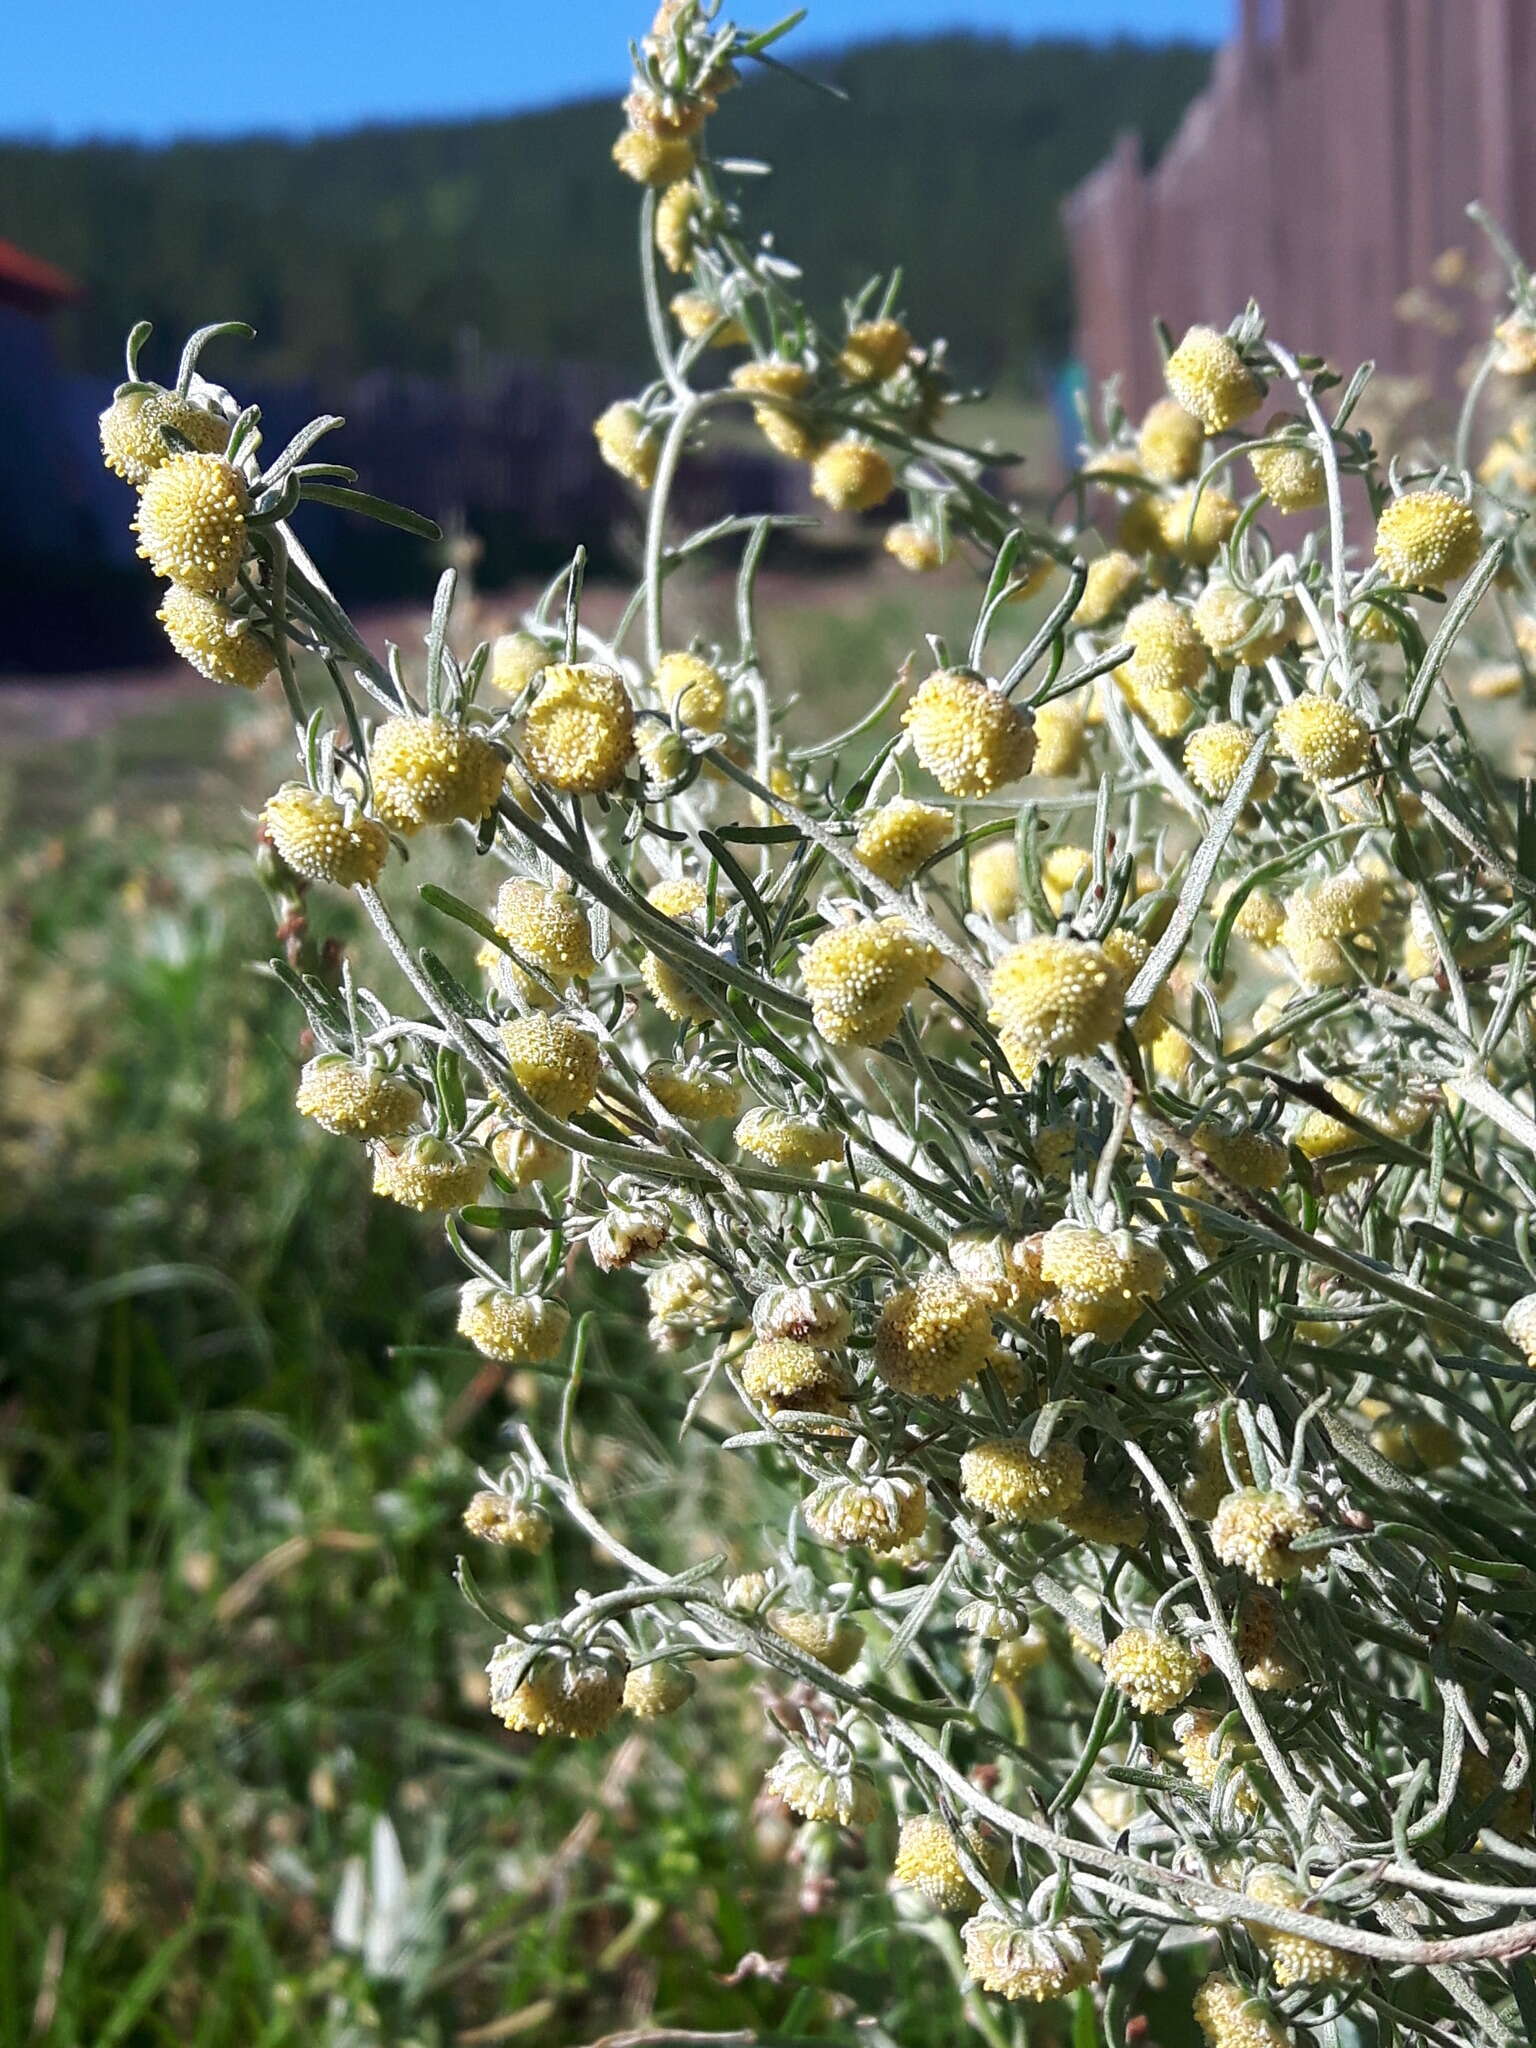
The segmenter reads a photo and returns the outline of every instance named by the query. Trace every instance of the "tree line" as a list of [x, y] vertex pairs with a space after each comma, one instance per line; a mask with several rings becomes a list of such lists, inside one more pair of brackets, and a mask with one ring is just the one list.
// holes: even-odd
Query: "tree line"
[[[580, 360], [637, 370], [648, 358], [633, 286], [634, 192], [608, 162], [619, 110], [606, 99], [502, 118], [371, 126], [299, 140], [265, 136], [153, 146], [0, 142], [0, 234], [70, 270], [87, 289], [57, 324], [63, 362], [74, 369], [110, 372], [131, 322], [146, 316], [169, 341], [211, 316], [248, 318], [260, 332], [245, 366], [266, 380], [351, 377], [378, 366], [449, 376], [473, 342], [534, 360]], [[812, 297], [830, 305], [900, 251], [906, 266], [902, 303], [919, 335], [964, 334], [960, 374], [985, 376], [1059, 355], [1071, 327], [1059, 199], [1128, 127], [1157, 151], [1206, 77], [1210, 55], [1194, 45], [1037, 41], [950, 35], [872, 43], [821, 60], [815, 71], [851, 101], [835, 119], [821, 95], [781, 79], [752, 81], [728, 100], [712, 130], [713, 148], [771, 162], [772, 178], [744, 184], [753, 226], [777, 225], [779, 249], [804, 267]]]

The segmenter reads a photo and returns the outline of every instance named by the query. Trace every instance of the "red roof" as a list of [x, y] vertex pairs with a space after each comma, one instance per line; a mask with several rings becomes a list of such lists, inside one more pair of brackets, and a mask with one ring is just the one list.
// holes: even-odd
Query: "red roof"
[[74, 280], [61, 270], [41, 259], [30, 255], [7, 241], [0, 239], [0, 303], [30, 313], [47, 313], [77, 298], [81, 289]]

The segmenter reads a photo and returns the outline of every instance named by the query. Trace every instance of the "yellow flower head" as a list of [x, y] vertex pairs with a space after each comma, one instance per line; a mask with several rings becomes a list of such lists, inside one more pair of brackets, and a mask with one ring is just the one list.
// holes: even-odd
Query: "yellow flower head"
[[1520, 1297], [1505, 1313], [1501, 1324], [1505, 1333], [1525, 1357], [1528, 1364], [1536, 1368], [1536, 1293], [1530, 1293]]
[[1059, 917], [1069, 897], [1078, 893], [1092, 876], [1093, 856], [1088, 849], [1069, 843], [1053, 846], [1046, 854], [1040, 865], [1041, 890], [1053, 912]]
[[[512, 878], [500, 885], [493, 916], [496, 929], [515, 951], [536, 966], [559, 987], [591, 977], [596, 970], [587, 911], [574, 894], [527, 878]], [[548, 1001], [547, 993], [501, 954], [496, 955], [498, 971], [509, 968], [519, 990], [531, 1001]]]
[[1250, 1128], [1231, 1132], [1203, 1126], [1194, 1133], [1195, 1142], [1221, 1174], [1241, 1188], [1272, 1191], [1281, 1185], [1290, 1171], [1287, 1147], [1280, 1139]]
[[615, 1651], [591, 1649], [541, 1657], [515, 1686], [511, 1680], [527, 1652], [524, 1643], [511, 1637], [494, 1652], [488, 1665], [491, 1710], [511, 1731], [586, 1740], [604, 1732], [621, 1712], [628, 1662]]
[[[1309, 1109], [1298, 1118], [1290, 1133], [1290, 1143], [1308, 1159], [1320, 1162], [1331, 1160], [1343, 1153], [1356, 1151], [1370, 1141], [1364, 1135], [1339, 1118], [1317, 1109]], [[1359, 1097], [1344, 1084], [1333, 1083], [1333, 1093], [1349, 1107], [1356, 1108]], [[1341, 1184], [1350, 1177], [1347, 1166], [1330, 1169], [1333, 1184]]]
[[667, 187], [688, 178], [695, 165], [694, 151], [686, 139], [638, 128], [629, 128], [613, 144], [612, 158], [618, 168], [637, 183], [653, 187]]
[[697, 134], [719, 103], [700, 78], [692, 91], [657, 93], [648, 86], [637, 84], [624, 100], [624, 111], [631, 127], [653, 134], [684, 137]]
[[669, 727], [652, 720], [637, 721], [635, 739], [636, 755], [643, 768], [646, 779], [651, 785], [663, 785], [674, 781], [686, 772], [691, 759], [690, 749], [680, 735]]
[[807, 1117], [770, 1107], [749, 1110], [736, 1125], [735, 1136], [738, 1147], [774, 1167], [807, 1170], [842, 1158], [843, 1142], [836, 1132]]
[[1102, 1663], [1106, 1678], [1127, 1696], [1139, 1713], [1165, 1713], [1185, 1699], [1199, 1680], [1199, 1664], [1193, 1652], [1182, 1641], [1162, 1630], [1134, 1627], [1125, 1630], [1107, 1644]]
[[869, 441], [855, 436], [844, 436], [823, 449], [812, 461], [811, 492], [835, 511], [866, 511], [882, 503], [895, 487], [894, 471], [887, 457]]
[[1102, 1941], [1094, 1929], [1083, 1921], [1067, 1919], [1049, 1926], [1025, 1927], [989, 1908], [965, 1923], [962, 1932], [966, 1972], [986, 1991], [1010, 2000], [1041, 2003], [1062, 1997], [1095, 1981], [1102, 1962]]
[[615, 401], [594, 421], [593, 430], [603, 461], [639, 489], [647, 491], [654, 480], [660, 449], [659, 435], [636, 404], [630, 401]]
[[703, 882], [696, 877], [681, 875], [660, 880], [647, 891], [647, 903], [673, 920], [699, 923], [707, 907], [708, 892]]
[[490, 1159], [480, 1147], [457, 1144], [423, 1132], [403, 1141], [387, 1140], [376, 1145], [373, 1155], [373, 1193], [422, 1212], [459, 1209], [477, 1202], [484, 1191], [489, 1171]]
[[511, 699], [520, 696], [551, 659], [549, 651], [541, 640], [531, 633], [518, 630], [498, 636], [492, 645], [489, 669], [489, 681], [497, 691]]
[[1124, 1336], [1140, 1316], [1147, 1300], [1157, 1300], [1168, 1284], [1168, 1268], [1155, 1246], [1124, 1231], [1108, 1232], [1064, 1221], [1053, 1224], [1040, 1241], [1040, 1273], [1047, 1295], [1046, 1312], [1069, 1337], [1087, 1333], [1109, 1342]]
[[1114, 536], [1117, 548], [1135, 557], [1145, 556], [1162, 549], [1164, 544], [1161, 523], [1161, 500], [1150, 492], [1139, 492], [1132, 496], [1121, 515]]
[[1499, 322], [1494, 329], [1495, 338], [1499, 345], [1495, 366], [1501, 374], [1513, 377], [1527, 377], [1536, 373], [1536, 324], [1525, 311], [1514, 311]]
[[672, 1217], [662, 1202], [640, 1202], [634, 1205], [611, 1201], [587, 1234], [586, 1247], [595, 1267], [606, 1275], [626, 1271], [644, 1251], [659, 1251], [672, 1233]]
[[1440, 587], [1466, 574], [1476, 562], [1484, 538], [1477, 515], [1461, 498], [1442, 490], [1421, 490], [1404, 494], [1385, 507], [1378, 522], [1375, 545], [1376, 560], [1393, 581], [1411, 587]]
[[900, 1393], [947, 1399], [975, 1379], [989, 1360], [993, 1340], [991, 1315], [983, 1299], [956, 1274], [938, 1267], [889, 1297], [881, 1309], [874, 1332], [874, 1367], [880, 1378]]
[[[1192, 733], [1184, 742], [1184, 766], [1191, 781], [1213, 802], [1223, 802], [1235, 787], [1254, 744], [1254, 735], [1245, 727], [1231, 720], [1208, 725]], [[1274, 793], [1277, 779], [1267, 765], [1259, 771], [1250, 796], [1261, 801]]]
[[972, 851], [969, 863], [970, 893], [972, 904], [993, 922], [1000, 925], [1008, 922], [1016, 915], [1019, 905], [1019, 871], [1016, 845], [1012, 838], [1000, 838], [989, 841]]
[[1461, 1459], [1463, 1446], [1454, 1429], [1433, 1416], [1407, 1418], [1389, 1418], [1373, 1429], [1371, 1439], [1373, 1446], [1399, 1468], [1413, 1473], [1443, 1470], [1457, 1465]]
[[869, 1825], [879, 1814], [879, 1797], [869, 1773], [856, 1765], [842, 1770], [829, 1769], [792, 1750], [780, 1757], [765, 1778], [765, 1789], [803, 1819], [849, 1827]]
[[1044, 777], [1061, 777], [1074, 774], [1082, 762], [1089, 706], [1086, 692], [1076, 691], [1041, 704], [1033, 713], [1036, 746], [1032, 772]]
[[1191, 1781], [1208, 1793], [1215, 1791], [1224, 1771], [1228, 1774], [1225, 1795], [1238, 1813], [1252, 1814], [1258, 1811], [1260, 1802], [1253, 1785], [1240, 1766], [1241, 1745], [1232, 1733], [1221, 1734], [1221, 1716], [1206, 1710], [1192, 1710], [1180, 1716], [1173, 1727], [1182, 1763]]
[[1141, 580], [1141, 565], [1132, 554], [1116, 549], [1088, 564], [1085, 586], [1074, 617], [1074, 623], [1086, 628], [1098, 627], [1116, 611]]
[[1229, 495], [1209, 484], [1197, 497], [1195, 487], [1186, 488], [1160, 504], [1159, 525], [1165, 550], [1181, 561], [1200, 566], [1212, 563], [1237, 524], [1239, 508]]
[[826, 929], [802, 952], [800, 972], [811, 1001], [815, 1028], [831, 1044], [881, 1045], [896, 1030], [905, 1007], [935, 965], [933, 949], [915, 937], [901, 920], [894, 918], [863, 918]]
[[670, 1259], [647, 1274], [644, 1284], [648, 1307], [654, 1320], [663, 1322], [686, 1318], [712, 1320], [725, 1300], [721, 1273], [711, 1262], [695, 1254]]
[[1277, 744], [1311, 782], [1326, 784], [1358, 774], [1369, 762], [1371, 750], [1369, 729], [1354, 711], [1335, 700], [1308, 691], [1284, 705], [1275, 717], [1273, 730]]
[[1231, 1977], [1217, 1974], [1206, 1978], [1196, 1992], [1192, 2011], [1209, 2048], [1293, 2048], [1293, 2036], [1260, 1999], [1244, 1991]]
[[465, 1529], [479, 1540], [532, 1555], [540, 1555], [548, 1548], [553, 1531], [549, 1516], [539, 1507], [519, 1501], [497, 1490], [488, 1488], [477, 1491], [470, 1499], [462, 1518]]
[[719, 348], [740, 345], [748, 338], [739, 320], [727, 315], [722, 307], [703, 292], [689, 290], [674, 295], [670, 302], [670, 309], [686, 340], [697, 341], [709, 336], [709, 346]]
[[520, 745], [532, 780], [547, 787], [575, 795], [604, 793], [618, 787], [634, 754], [635, 710], [621, 676], [603, 664], [555, 664], [545, 667], [542, 684], [524, 719]]
[[853, 327], [838, 358], [839, 367], [850, 382], [879, 383], [893, 376], [906, 362], [912, 346], [911, 335], [901, 322], [890, 318], [862, 321]]
[[230, 422], [189, 399], [158, 389], [124, 392], [100, 415], [99, 432], [105, 466], [134, 487], [143, 487], [150, 475], [176, 453], [165, 436], [167, 428], [181, 437], [196, 452], [221, 455], [227, 445]]
[[628, 1672], [623, 1693], [623, 1708], [639, 1720], [654, 1720], [675, 1713], [692, 1698], [696, 1690], [696, 1681], [691, 1672], [671, 1660], [659, 1659]]
[[1191, 327], [1165, 364], [1165, 380], [1173, 397], [1202, 423], [1207, 433], [1220, 433], [1234, 426], [1255, 410], [1263, 397], [1259, 381], [1244, 363], [1233, 340], [1209, 327], [1197, 325]]
[[883, 543], [885, 551], [910, 573], [931, 573], [943, 567], [947, 559], [945, 548], [937, 535], [912, 522], [905, 521], [892, 525], [886, 532]]
[[695, 223], [700, 204], [700, 195], [695, 185], [686, 177], [668, 185], [658, 201], [655, 222], [655, 243], [669, 271], [679, 274], [688, 269], [693, 257]]
[[312, 1058], [303, 1069], [296, 1098], [298, 1111], [332, 1134], [369, 1140], [398, 1137], [411, 1130], [422, 1110], [422, 1097], [410, 1083], [397, 1075], [339, 1053], [325, 1053]]
[[743, 1391], [771, 1414], [783, 1409], [845, 1415], [854, 1384], [846, 1369], [829, 1351], [789, 1337], [764, 1337], [749, 1347], [742, 1358], [739, 1370]]
[[155, 574], [203, 595], [219, 595], [232, 583], [246, 550], [249, 495], [244, 476], [221, 456], [209, 452], [172, 455], [154, 469], [145, 484], [132, 530], [140, 536], [139, 554], [149, 562]]
[[985, 1641], [1003, 1641], [1018, 1640], [1027, 1636], [1030, 1626], [1027, 1614], [1005, 1599], [977, 1598], [966, 1602], [955, 1613], [956, 1626]]
[[1369, 931], [1381, 916], [1383, 889], [1380, 877], [1352, 866], [1302, 886], [1287, 900], [1280, 938], [1302, 980], [1315, 987], [1338, 986], [1350, 978], [1351, 965], [1336, 941]]
[[1144, 1541], [1148, 1530], [1147, 1516], [1132, 1503], [1086, 1491], [1078, 1503], [1059, 1517], [1063, 1525], [1087, 1542], [1110, 1547], [1135, 1547]]
[[540, 1364], [554, 1360], [563, 1345], [570, 1318], [563, 1304], [543, 1296], [524, 1294], [477, 1279], [466, 1282], [461, 1291], [457, 1329], [484, 1357], [509, 1365]]
[[1043, 1298], [1037, 1239], [981, 1230], [966, 1231], [950, 1240], [946, 1251], [951, 1268], [996, 1312], [1019, 1313]]
[[771, 1287], [754, 1300], [752, 1315], [754, 1329], [762, 1339], [787, 1339], [822, 1350], [839, 1348], [846, 1340], [851, 1328], [851, 1315], [845, 1299], [827, 1287], [802, 1283]]
[[676, 1023], [703, 1023], [716, 1014], [708, 996], [683, 972], [666, 959], [648, 950], [641, 959], [641, 977], [646, 988], [661, 1010]]
[[1123, 1021], [1124, 980], [1101, 945], [1072, 938], [1036, 935], [1005, 953], [992, 972], [990, 1020], [1037, 1059], [1084, 1055], [1116, 1036]]
[[1297, 1579], [1307, 1567], [1306, 1554], [1296, 1555], [1289, 1546], [1298, 1538], [1319, 1528], [1317, 1517], [1298, 1496], [1286, 1489], [1245, 1487], [1227, 1495], [1218, 1508], [1211, 1524], [1211, 1543], [1219, 1559], [1266, 1586]]
[[766, 1618], [770, 1629], [809, 1658], [840, 1674], [848, 1671], [857, 1660], [865, 1644], [865, 1631], [851, 1620], [822, 1612], [781, 1605], [770, 1610]]
[[1077, 1147], [1077, 1133], [1073, 1125], [1043, 1125], [1036, 1133], [1032, 1148], [1037, 1166], [1044, 1177], [1064, 1181], [1070, 1178], [1071, 1167]]
[[905, 797], [892, 798], [863, 823], [854, 841], [853, 852], [880, 878], [893, 887], [903, 886], [949, 839], [953, 831], [953, 817], [946, 809]]
[[1519, 695], [1524, 688], [1524, 675], [1519, 662], [1481, 662], [1467, 681], [1468, 695], [1481, 701], [1501, 701]]
[[811, 390], [812, 373], [802, 364], [776, 359], [768, 359], [739, 365], [732, 373], [732, 386], [766, 401], [753, 406], [753, 421], [766, 440], [780, 453], [795, 460], [808, 460], [818, 447], [817, 437], [796, 411], [797, 403]]
[[570, 1157], [568, 1153], [539, 1134], [519, 1125], [505, 1125], [497, 1130], [490, 1141], [491, 1154], [499, 1171], [518, 1188], [526, 1187], [553, 1172]]
[[1129, 693], [1133, 677], [1135, 688], [1193, 692], [1203, 680], [1209, 667], [1207, 650], [1189, 609], [1166, 596], [1155, 595], [1134, 606], [1127, 615], [1123, 637], [1134, 649], [1128, 663], [1115, 672]]
[[503, 785], [506, 764], [497, 749], [475, 729], [436, 717], [393, 716], [373, 736], [369, 759], [375, 811], [387, 826], [406, 835], [461, 819], [476, 823], [497, 805]]
[[599, 1044], [591, 1035], [565, 1020], [537, 1014], [506, 1021], [500, 1031], [510, 1071], [536, 1106], [558, 1118], [567, 1119], [587, 1109], [596, 1091], [601, 1065]]
[[1146, 679], [1131, 661], [1115, 673], [1126, 702], [1153, 734], [1162, 739], [1175, 738], [1188, 723], [1195, 710], [1195, 698], [1182, 687], [1169, 687]]
[[[1278, 943], [1283, 926], [1284, 912], [1282, 901], [1271, 891], [1258, 887], [1250, 889], [1242, 901], [1234, 920], [1233, 929], [1254, 944], [1271, 948]], [[1218, 911], [1224, 909], [1238, 883], [1235, 879], [1219, 892], [1216, 901]]]
[[646, 1201], [633, 1206], [610, 1200], [609, 1207], [591, 1228], [587, 1241], [588, 1251], [595, 1265], [604, 1272], [626, 1270], [641, 1255], [659, 1250], [667, 1241], [671, 1230], [671, 1216], [663, 1204]]
[[1151, 1068], [1156, 1077], [1172, 1088], [1182, 1088], [1187, 1082], [1195, 1061], [1194, 1049], [1189, 1039], [1175, 1024], [1168, 1022], [1160, 1025], [1145, 1036]]
[[[955, 1833], [944, 1819], [934, 1814], [916, 1814], [902, 1820], [893, 1870], [895, 1882], [915, 1889], [932, 1904], [945, 1910], [973, 1912], [981, 1903], [981, 1895], [966, 1872], [957, 1849]], [[973, 1825], [965, 1829], [966, 1847], [973, 1861], [995, 1879], [1001, 1875], [1004, 1861], [1003, 1845], [982, 1835]]]
[[1174, 399], [1164, 398], [1153, 403], [1144, 417], [1137, 438], [1137, 463], [1144, 474], [1162, 483], [1183, 483], [1194, 477], [1199, 470], [1204, 438], [1202, 423]]
[[741, 1100], [740, 1087], [725, 1075], [697, 1066], [680, 1066], [666, 1062], [656, 1062], [646, 1069], [645, 1083], [667, 1111], [683, 1122], [702, 1122], [737, 1114]]
[[961, 1457], [960, 1478], [962, 1497], [1003, 1523], [1020, 1524], [1056, 1520], [1079, 1501], [1083, 1492], [1085, 1464], [1082, 1452], [1074, 1445], [1058, 1439], [1036, 1454], [1026, 1436], [987, 1439], [968, 1448]]
[[728, 1610], [741, 1616], [752, 1616], [759, 1613], [774, 1590], [774, 1582], [768, 1574], [760, 1571], [748, 1571], [726, 1579], [722, 1588], [723, 1601]]
[[268, 800], [262, 814], [262, 825], [286, 866], [307, 879], [328, 881], [342, 887], [372, 886], [377, 880], [389, 851], [389, 836], [382, 826], [361, 814], [354, 805], [296, 783], [285, 784]]
[[988, 796], [1028, 773], [1035, 755], [1032, 719], [978, 675], [962, 670], [939, 670], [924, 679], [903, 715], [917, 759], [949, 795], [965, 797]]
[[[1292, 513], [1310, 509], [1325, 502], [1326, 482], [1323, 460], [1307, 439], [1288, 437], [1276, 445], [1252, 451], [1248, 459], [1258, 486], [1280, 513]], [[1265, 424], [1265, 435], [1276, 435], [1297, 424], [1293, 417], [1279, 412]]]
[[1351, 631], [1359, 638], [1371, 643], [1396, 645], [1398, 641], [1398, 629], [1389, 614], [1379, 606], [1363, 599], [1351, 609], [1348, 621]]
[[917, 1540], [927, 1527], [929, 1504], [923, 1481], [911, 1475], [889, 1474], [873, 1480], [831, 1479], [816, 1488], [801, 1509], [808, 1529], [820, 1542], [844, 1548], [860, 1545], [878, 1554], [889, 1553]]
[[[1253, 1922], [1248, 1927], [1258, 1945], [1268, 1953], [1275, 1981], [1282, 1986], [1347, 1984], [1359, 1978], [1365, 1967], [1362, 1960], [1350, 1953], [1292, 1934], [1274, 1932]], [[1247, 1897], [1266, 1905], [1305, 1912], [1312, 1910], [1311, 1893], [1288, 1873], [1275, 1867], [1264, 1867], [1252, 1873], [1244, 1887]], [[1335, 1917], [1324, 1908], [1321, 1917]]]
[[1293, 635], [1284, 604], [1276, 600], [1267, 601], [1248, 595], [1222, 578], [1211, 578], [1193, 607], [1193, 621], [1201, 637], [1218, 663], [1259, 665], [1281, 651]]
[[667, 709], [675, 714], [682, 725], [707, 733], [719, 732], [725, 724], [728, 697], [726, 681], [714, 666], [696, 654], [684, 652], [665, 653], [656, 669], [653, 680], [657, 694]]

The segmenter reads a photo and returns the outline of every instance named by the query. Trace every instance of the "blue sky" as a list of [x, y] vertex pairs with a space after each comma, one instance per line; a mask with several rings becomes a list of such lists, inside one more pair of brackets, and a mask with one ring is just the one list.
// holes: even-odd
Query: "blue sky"
[[[626, 41], [645, 25], [648, 0], [385, 0], [260, 0], [253, 6], [210, 7], [195, 0], [10, 0], [0, 70], [0, 134], [70, 139], [93, 134], [148, 139], [271, 128], [300, 132], [370, 120], [497, 111], [619, 89], [624, 81]], [[1219, 37], [1228, 25], [1231, 0], [811, 0], [809, 19], [793, 39], [803, 49], [895, 32], [971, 27], [1015, 33]], [[780, 17], [793, 0], [739, 1], [736, 17], [758, 27]]]

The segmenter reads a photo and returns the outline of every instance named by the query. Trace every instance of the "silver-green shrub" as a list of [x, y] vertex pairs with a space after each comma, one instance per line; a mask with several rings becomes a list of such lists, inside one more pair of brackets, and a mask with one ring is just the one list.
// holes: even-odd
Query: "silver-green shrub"
[[[288, 525], [306, 499], [417, 523], [314, 456], [316, 425], [264, 468], [257, 415], [199, 377], [197, 336], [170, 391], [130, 375], [102, 426], [109, 460], [142, 491], [137, 525], [175, 646], [215, 681], [256, 687], [275, 669], [293, 715], [299, 771], [265, 811], [267, 877], [293, 902], [313, 883], [353, 888], [414, 998], [400, 1011], [358, 979], [280, 962], [314, 1036], [298, 1107], [368, 1152], [378, 1194], [439, 1214], [465, 1274], [458, 1329], [480, 1352], [545, 1384], [465, 1518], [486, 1545], [540, 1551], [563, 1520], [613, 1565], [613, 1583], [532, 1629], [510, 1629], [466, 1566], [465, 1590], [505, 1638], [490, 1657], [490, 1704], [512, 1729], [579, 1737], [687, 1706], [696, 1666], [744, 1658], [771, 1676], [780, 1750], [767, 1782], [836, 1864], [839, 1831], [902, 1815], [894, 1875], [922, 1911], [965, 1916], [946, 1950], [990, 1998], [1036, 2001], [1096, 1984], [1119, 2043], [1159, 1948], [1195, 1945], [1211, 1958], [1195, 2014], [1215, 2048], [1291, 2040], [1523, 2041], [1536, 2011], [1532, 1774], [1536, 1128], [1532, 1042], [1536, 808], [1482, 702], [1531, 698], [1536, 592], [1522, 527], [1520, 382], [1536, 369], [1536, 299], [1519, 263], [1448, 460], [1408, 446], [1386, 465], [1358, 418], [1368, 382], [1280, 344], [1257, 307], [1168, 349], [1168, 398], [1137, 424], [1106, 394], [1053, 523], [1020, 514], [992, 448], [968, 445], [944, 355], [901, 325], [898, 280], [874, 280], [830, 325], [811, 313], [792, 263], [749, 224], [747, 167], [710, 156], [708, 116], [769, 45], [695, 0], [669, 0], [642, 44], [615, 163], [642, 186], [639, 228], [656, 379], [595, 423], [600, 449], [644, 503], [644, 572], [610, 633], [590, 623], [578, 558], [513, 633], [460, 655], [445, 576], [421, 661], [374, 659]], [[878, 511], [902, 568], [974, 579], [968, 644], [934, 638], [902, 675], [827, 678], [864, 706], [844, 733], [808, 733], [761, 656], [758, 571], [782, 519], [735, 517], [690, 534], [671, 515], [678, 470], [724, 426], [760, 433], [836, 515]], [[718, 1558], [682, 1558], [584, 1458], [583, 1371], [590, 1330], [558, 1297], [580, 1246], [603, 1276], [637, 1270], [683, 1431], [779, 1478], [785, 1525], [721, 1527]], [[477, 935], [480, 983], [404, 935], [410, 842], [448, 832], [460, 879], [418, 891], [444, 936]], [[721, 646], [688, 639], [674, 574], [732, 551], [736, 625]]]

